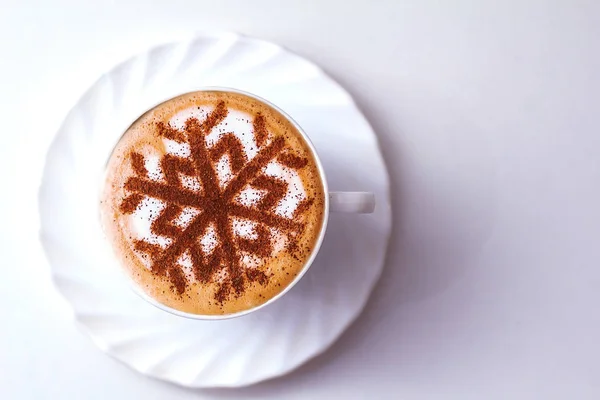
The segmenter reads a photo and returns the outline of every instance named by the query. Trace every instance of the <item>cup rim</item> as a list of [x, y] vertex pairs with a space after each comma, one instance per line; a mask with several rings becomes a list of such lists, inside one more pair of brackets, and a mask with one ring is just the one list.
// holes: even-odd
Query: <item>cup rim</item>
[[[196, 88], [173, 95], [157, 103], [140, 114], [140, 116], [163, 103], [177, 97], [192, 93], [205, 91], [228, 92], [232, 92], [250, 97], [263, 103], [277, 111], [292, 124], [301, 135], [308, 147], [315, 161], [323, 189], [324, 202], [323, 215], [320, 230], [310, 255], [297, 275], [283, 290], [265, 302], [254, 307], [233, 313], [225, 314], [197, 314], [181, 311], [161, 303], [146, 293], [126, 274], [130, 287], [136, 294], [155, 307], [161, 310], [180, 317], [197, 320], [225, 320], [245, 316], [261, 309], [273, 303], [282, 297], [292, 289], [302, 278], [311, 267], [321, 247], [324, 238], [328, 223], [330, 202], [328, 184], [323, 166], [321, 160], [315, 147], [309, 136], [299, 124], [288, 114], [282, 109], [268, 100], [249, 92], [234, 88], [219, 86], [204, 86]], [[130, 127], [127, 126], [124, 132]]]

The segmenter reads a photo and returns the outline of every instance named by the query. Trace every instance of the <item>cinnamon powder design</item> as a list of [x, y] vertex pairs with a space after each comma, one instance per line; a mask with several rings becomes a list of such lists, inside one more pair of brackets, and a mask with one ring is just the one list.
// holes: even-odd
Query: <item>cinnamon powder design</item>
[[[168, 278], [174, 291], [181, 295], [188, 289], [189, 283], [178, 260], [185, 252], [190, 256], [194, 278], [203, 283], [215, 283], [217, 287], [214, 297], [220, 304], [232, 296], [239, 297], [250, 283], [268, 284], [269, 275], [258, 267], [247, 267], [243, 261], [245, 254], [263, 260], [274, 256], [272, 230], [286, 236], [286, 249], [298, 249], [295, 245], [304, 229], [300, 216], [308, 210], [315, 200], [311, 198], [305, 198], [290, 219], [274, 212], [288, 190], [287, 182], [264, 173], [265, 167], [273, 160], [288, 168], [299, 170], [307, 165], [308, 159], [294, 155], [283, 137], [270, 135], [263, 117], [258, 113], [254, 115], [253, 134], [259, 152], [249, 160], [240, 140], [232, 133], [225, 133], [211, 148], [206, 145], [206, 135], [229, 114], [223, 100], [203, 121], [193, 118], [188, 119], [183, 130], [178, 130], [165, 123], [156, 123], [156, 131], [159, 136], [190, 146], [190, 157], [185, 158], [169, 154], [162, 155], [160, 165], [164, 178], [160, 180], [151, 179], [145, 165], [144, 156], [134, 151], [128, 153], [134, 175], [126, 180], [124, 187], [128, 194], [120, 203], [120, 211], [125, 214], [132, 214], [146, 197], [162, 201], [166, 205], [150, 226], [153, 233], [171, 240], [166, 247], [143, 240], [134, 241], [135, 249], [149, 257], [152, 274]], [[248, 185], [265, 193], [257, 203], [251, 206], [243, 205], [234, 199]], [[216, 164], [224, 155], [228, 156], [233, 176], [224, 187], [220, 187]], [[233, 219], [249, 221], [255, 225], [253, 239], [236, 234], [233, 227]], [[184, 227], [175, 222], [187, 206], [196, 209], [199, 213]], [[212, 226], [217, 244], [208, 253], [200, 241]], [[200, 183], [200, 191], [192, 190], [182, 184], [181, 175], [196, 178]]]

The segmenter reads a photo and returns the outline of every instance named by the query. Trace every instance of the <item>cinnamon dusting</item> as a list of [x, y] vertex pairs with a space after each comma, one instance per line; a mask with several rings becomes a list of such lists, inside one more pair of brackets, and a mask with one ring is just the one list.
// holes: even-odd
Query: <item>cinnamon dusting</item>
[[[148, 257], [153, 274], [168, 279], [174, 292], [182, 296], [189, 287], [189, 283], [178, 261], [186, 253], [190, 258], [194, 277], [200, 282], [216, 284], [215, 300], [221, 304], [232, 296], [239, 297], [252, 282], [263, 285], [269, 284], [269, 273], [258, 267], [245, 267], [242, 260], [246, 255], [265, 260], [273, 255], [273, 229], [284, 234], [287, 239], [287, 247], [296, 253], [300, 251], [297, 242], [305, 227], [300, 217], [315, 201], [311, 198], [305, 199], [294, 212], [293, 218], [286, 218], [274, 212], [288, 191], [287, 182], [264, 174], [264, 168], [273, 160], [289, 168], [300, 169], [307, 165], [308, 159], [291, 154], [282, 136], [270, 137], [264, 118], [259, 112], [253, 118], [253, 133], [259, 152], [249, 161], [241, 141], [232, 133], [223, 134], [215, 145], [207, 148], [205, 136], [229, 114], [225, 102], [221, 101], [203, 121], [193, 118], [187, 120], [182, 131], [162, 122], [156, 123], [156, 135], [190, 145], [190, 157], [184, 158], [169, 154], [163, 155], [159, 162], [165, 178], [160, 181], [149, 179], [143, 155], [132, 150], [129, 154], [133, 175], [126, 180], [124, 187], [128, 194], [120, 203], [119, 210], [125, 214], [133, 213], [146, 196], [167, 203], [150, 227], [154, 234], [171, 239], [166, 248], [143, 240], [135, 241], [134, 248]], [[242, 205], [234, 199], [247, 185], [265, 192], [264, 196], [253, 206]], [[234, 176], [224, 188], [220, 187], [216, 169], [217, 163], [222, 156], [227, 156]], [[233, 229], [233, 218], [249, 221], [255, 223], [255, 235], [252, 239], [236, 235]], [[184, 228], [175, 223], [185, 207], [192, 207], [200, 212]], [[212, 226], [217, 239], [213, 250], [207, 253], [199, 241]], [[197, 178], [202, 186], [199, 191], [190, 190], [182, 184], [181, 175]]]

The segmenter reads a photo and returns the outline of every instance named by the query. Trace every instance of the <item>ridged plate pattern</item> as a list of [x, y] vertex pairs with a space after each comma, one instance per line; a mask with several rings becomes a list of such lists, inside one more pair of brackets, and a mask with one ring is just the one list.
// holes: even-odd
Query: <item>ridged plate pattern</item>
[[[325, 350], [359, 314], [381, 272], [391, 226], [387, 173], [373, 131], [346, 91], [313, 64], [272, 43], [227, 33], [201, 36], [188, 41], [159, 46], [125, 61], [100, 78], [83, 96], [68, 114], [49, 149], [39, 196], [42, 243], [51, 265], [53, 278], [57, 288], [73, 307], [76, 319], [102, 350], [142, 373], [189, 387], [243, 386], [286, 373]], [[250, 92], [267, 99], [287, 111], [309, 134], [322, 159], [331, 190], [363, 190], [376, 192], [378, 205], [373, 215], [331, 215], [325, 241], [313, 266], [297, 286], [275, 303], [247, 316], [223, 321], [198, 321], [175, 316], [151, 306], [132, 291], [119, 269], [99, 225], [98, 200], [105, 164], [113, 147], [129, 124], [145, 111], [168, 98], [206, 86], [232, 87]]]

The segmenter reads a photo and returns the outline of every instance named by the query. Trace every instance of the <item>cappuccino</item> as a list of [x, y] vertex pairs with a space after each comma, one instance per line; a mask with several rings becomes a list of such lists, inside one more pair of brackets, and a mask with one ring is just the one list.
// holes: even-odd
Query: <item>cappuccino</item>
[[148, 111], [130, 126], [117, 144], [108, 162], [101, 204], [102, 226], [122, 267], [140, 289], [156, 301], [179, 311], [203, 315], [231, 314], [253, 308], [269, 300], [285, 289], [304, 268], [320, 235], [324, 219], [325, 194], [317, 163], [301, 132], [282, 114], [260, 100], [236, 92], [220, 91], [199, 91], [173, 98]]

